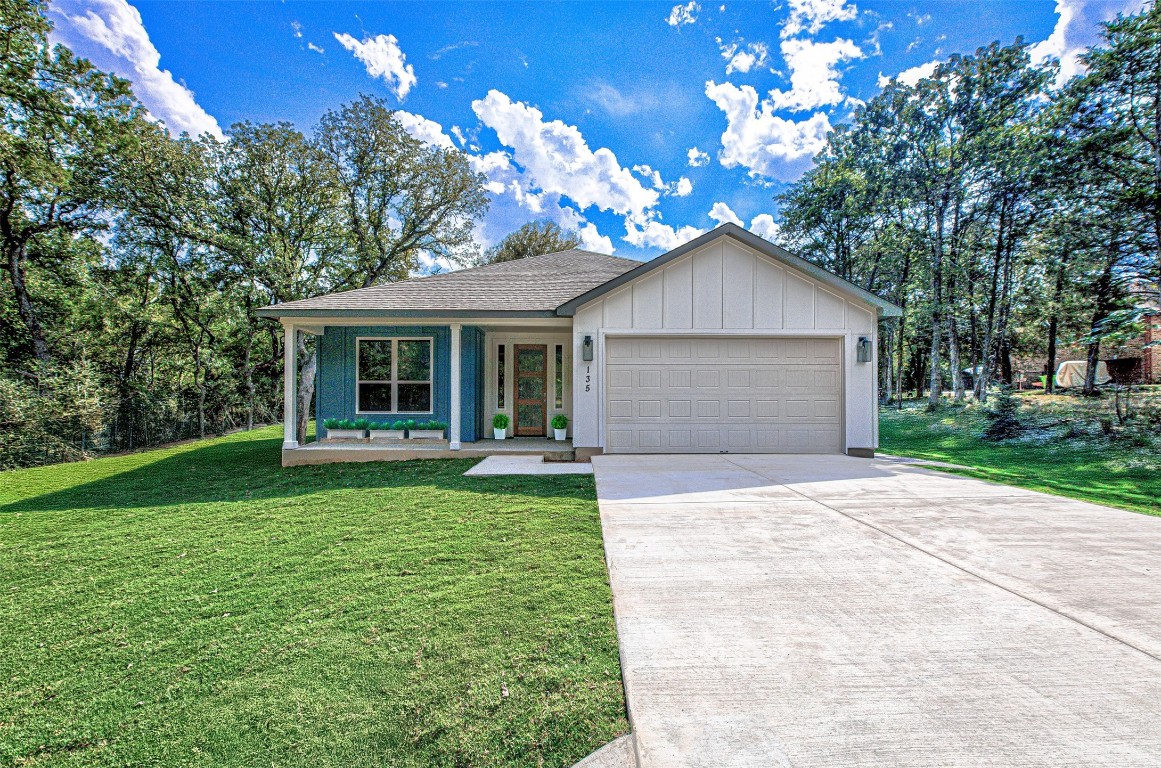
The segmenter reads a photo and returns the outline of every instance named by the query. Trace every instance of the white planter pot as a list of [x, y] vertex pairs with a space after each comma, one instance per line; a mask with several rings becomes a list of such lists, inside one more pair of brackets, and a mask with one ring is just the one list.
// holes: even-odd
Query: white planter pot
[[554, 429], [555, 440], [559, 441], [563, 441], [567, 439], [567, 428], [563, 429]]
[[409, 436], [411, 439], [430, 440], [438, 440], [443, 439], [444, 434], [444, 430], [409, 430]]
[[506, 429], [494, 428], [494, 439], [498, 440], [502, 440], [506, 439]]
[[405, 438], [405, 430], [390, 430], [370, 430], [369, 434], [371, 441], [380, 440], [401, 440]]
[[326, 435], [328, 439], [345, 440], [359, 440], [363, 439], [365, 435], [365, 431], [360, 429], [328, 429]]

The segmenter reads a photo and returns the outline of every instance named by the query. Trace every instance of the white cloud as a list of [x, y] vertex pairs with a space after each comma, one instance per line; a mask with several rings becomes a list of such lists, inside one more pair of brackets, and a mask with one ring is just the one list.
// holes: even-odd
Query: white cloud
[[827, 115], [819, 112], [802, 121], [784, 119], [774, 114], [776, 107], [770, 99], [759, 100], [756, 90], [750, 86], [739, 87], [727, 82], [719, 85], [711, 81], [706, 83], [706, 94], [726, 115], [727, 127], [721, 138], [723, 147], [719, 162], [726, 168], [745, 166], [751, 177], [762, 176], [789, 179], [801, 169], [802, 161], [811, 158], [825, 146], [826, 137], [831, 127]]
[[889, 77], [880, 73], [877, 80], [879, 87], [884, 88], [893, 79], [912, 87], [916, 86], [920, 80], [931, 77], [941, 61], [937, 60], [933, 60], [907, 69], [899, 73], [893, 77]]
[[673, 196], [684, 197], [692, 192], [692, 183], [687, 177], [682, 177], [676, 182], [665, 183], [659, 171], [646, 164], [639, 164], [632, 167], [633, 172], [638, 174], [649, 181], [654, 189], [659, 191], [666, 196]]
[[739, 226], [744, 226], [743, 222], [725, 202], [715, 202], [712, 206], [708, 214], [710, 218], [719, 224], [732, 223]]
[[805, 30], [811, 34], [817, 34], [825, 24], [835, 21], [847, 21], [855, 19], [857, 15], [857, 7], [842, 0], [789, 0], [790, 14], [782, 29], [781, 36], [787, 39]]
[[692, 147], [687, 152], [688, 164], [693, 167], [700, 167], [708, 164], [710, 160], [710, 156], [696, 147]]
[[303, 36], [301, 23], [296, 20], [293, 20], [290, 25], [292, 30], [293, 37], [297, 38], [302, 38]]
[[312, 42], [308, 42], [307, 45], [308, 50], [321, 54], [325, 53], [324, 49], [320, 46], [317, 45]]
[[749, 230], [760, 237], [770, 241], [775, 241], [780, 236], [781, 232], [780, 226], [770, 214], [759, 214], [753, 218], [749, 226]]
[[114, 67], [115, 71], [133, 82], [135, 94], [157, 119], [162, 120], [173, 133], [188, 132], [192, 135], [208, 133], [222, 139], [223, 133], [217, 121], [197, 103], [191, 90], [176, 80], [171, 72], [160, 68], [160, 54], [150, 39], [138, 10], [124, 0], [89, 0], [83, 14], [64, 15], [80, 34], [102, 46], [129, 66], [129, 72], [123, 67]]
[[795, 111], [807, 110], [842, 103], [844, 97], [838, 81], [841, 76], [837, 66], [844, 62], [863, 58], [863, 52], [853, 41], [841, 38], [832, 42], [818, 43], [803, 39], [783, 40], [781, 50], [790, 72], [791, 89], [787, 91], [775, 89], [770, 92], [770, 97], [775, 107]]
[[540, 189], [571, 198], [582, 211], [591, 206], [639, 218], [658, 203], [659, 192], [644, 187], [629, 170], [620, 165], [614, 153], [607, 148], [591, 149], [577, 128], [558, 120], [546, 121], [541, 110], [520, 102], [514, 102], [500, 91], [490, 90], [485, 98], [472, 103], [473, 110], [484, 124], [494, 130], [501, 143], [512, 148], [514, 159]]
[[690, 226], [684, 226], [677, 228], [661, 223], [657, 218], [652, 218], [639, 224], [627, 219], [625, 240], [636, 247], [643, 248], [657, 248], [667, 251], [671, 250], [703, 234], [705, 230]]
[[670, 26], [677, 27], [684, 25], [696, 23], [696, 15], [701, 9], [699, 4], [695, 0], [691, 0], [686, 5], [674, 5], [666, 21]]
[[451, 139], [443, 130], [440, 124], [421, 116], [401, 110], [394, 110], [393, 116], [411, 136], [427, 144], [443, 149], [454, 149], [455, 147]]
[[757, 42], [746, 44], [739, 42], [732, 42], [724, 45], [719, 37], [718, 42], [722, 57], [727, 60], [726, 75], [736, 72], [748, 73], [752, 68], [764, 66], [768, 59], [768, 49], [765, 43]]
[[360, 41], [348, 34], [335, 32], [334, 37], [343, 47], [352, 52], [357, 59], [364, 64], [369, 76], [381, 78], [387, 84], [401, 102], [417, 81], [413, 66], [406, 63], [406, 56], [402, 51], [395, 36], [382, 34]]
[[1097, 2], [1093, 0], [1056, 0], [1057, 22], [1049, 38], [1032, 46], [1029, 52], [1034, 62], [1038, 63], [1050, 58], [1055, 58], [1061, 63], [1057, 83], [1062, 84], [1083, 70], [1079, 58], [1085, 49], [1100, 40], [1100, 23], [1112, 19], [1119, 13], [1135, 13], [1145, 5], [1141, 0], [1116, 0], [1112, 2]]
[[445, 257], [439, 256], [434, 256], [426, 251], [419, 251], [418, 255], [419, 269], [415, 272], [413, 276], [419, 276], [456, 271], [463, 266]]
[[654, 189], [662, 190], [666, 189], [666, 185], [661, 176], [660, 172], [645, 164], [633, 165], [632, 170], [636, 173], [644, 177], [651, 182]]
[[692, 182], [687, 177], [680, 177], [673, 192], [673, 195], [679, 197], [684, 197], [691, 194], [693, 187]]

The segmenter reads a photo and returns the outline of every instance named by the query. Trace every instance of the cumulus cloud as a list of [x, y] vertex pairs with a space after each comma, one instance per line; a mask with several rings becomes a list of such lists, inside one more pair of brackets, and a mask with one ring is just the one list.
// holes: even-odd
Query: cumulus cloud
[[402, 51], [395, 36], [382, 34], [372, 37], [367, 37], [360, 41], [348, 34], [335, 32], [334, 37], [342, 46], [351, 52], [365, 67], [368, 74], [373, 77], [380, 78], [386, 83], [401, 102], [417, 81], [413, 66], [406, 63], [406, 56]]
[[780, 236], [781, 232], [779, 225], [770, 214], [759, 214], [752, 219], [749, 228], [749, 230], [760, 237], [770, 241], [775, 241]]
[[629, 169], [622, 167], [613, 152], [607, 148], [591, 149], [578, 129], [559, 120], [546, 121], [541, 110], [521, 102], [515, 102], [499, 91], [490, 90], [485, 98], [472, 102], [473, 110], [482, 122], [495, 132], [501, 143], [512, 148], [514, 159], [542, 190], [570, 197], [583, 211], [590, 206], [624, 215], [641, 217], [658, 203], [659, 193], [643, 186]]
[[656, 248], [667, 251], [671, 250], [703, 234], [705, 230], [688, 225], [677, 228], [662, 223], [658, 217], [639, 223], [626, 219], [626, 241], [639, 248]]
[[686, 177], [680, 177], [673, 191], [673, 194], [678, 197], [684, 197], [691, 194], [693, 187], [692, 182]]
[[791, 90], [772, 90], [769, 95], [775, 107], [795, 111], [807, 110], [841, 103], [845, 98], [838, 81], [841, 75], [837, 67], [844, 62], [863, 58], [863, 52], [853, 41], [841, 38], [832, 42], [820, 43], [804, 39], [791, 39], [782, 41], [781, 50], [790, 72]]
[[681, 197], [686, 196], [692, 192], [692, 183], [687, 177], [682, 177], [676, 182], [667, 183], [663, 179], [659, 171], [646, 164], [639, 164], [632, 167], [632, 171], [649, 181], [654, 189], [660, 191], [663, 195]]
[[440, 124], [419, 115], [396, 109], [393, 113], [395, 118], [411, 136], [427, 144], [443, 149], [455, 149], [451, 138], [444, 132]]
[[904, 70], [893, 77], [886, 76], [880, 73], [877, 80], [880, 89], [886, 87], [890, 82], [893, 79], [912, 87], [916, 86], [920, 80], [931, 77], [937, 67], [941, 62], [938, 60], [934, 60]]
[[744, 226], [743, 222], [727, 204], [723, 202], [715, 202], [712, 206], [708, 214], [710, 218], [719, 224], [732, 223], [739, 226]]
[[137, 9], [124, 0], [90, 0], [82, 6], [83, 12], [64, 14], [74, 29], [89, 40], [102, 46], [119, 60], [113, 71], [133, 82], [134, 91], [153, 116], [164, 123], [174, 133], [189, 132], [192, 136], [208, 133], [221, 139], [224, 135], [217, 121], [196, 102], [193, 92], [175, 79], [171, 72], [160, 68], [160, 54], [151, 41]]
[[1145, 5], [1141, 0], [1117, 0], [1113, 2], [1097, 2], [1093, 0], [1056, 0], [1057, 22], [1050, 36], [1030, 48], [1030, 54], [1034, 62], [1041, 62], [1050, 58], [1056, 59], [1061, 63], [1057, 83], [1061, 84], [1082, 71], [1082, 66], [1078, 58], [1086, 48], [1100, 40], [1100, 22], [1111, 20], [1119, 13], [1135, 13]]
[[836, 21], [847, 21], [855, 19], [857, 15], [857, 7], [842, 0], [789, 0], [790, 14], [782, 29], [781, 36], [786, 39], [805, 31], [813, 35], [820, 31], [825, 24]]
[[700, 167], [708, 164], [710, 160], [710, 156], [696, 147], [692, 147], [687, 152], [688, 164], [693, 167]]
[[694, 0], [692, 0], [684, 5], [674, 5], [666, 21], [671, 27], [678, 27], [684, 25], [692, 24], [696, 22], [696, 14], [700, 12], [700, 5]]
[[754, 42], [746, 44], [739, 42], [723, 43], [719, 37], [718, 42], [722, 57], [727, 60], [726, 73], [728, 75], [734, 72], [748, 73], [755, 67], [760, 67], [766, 65], [768, 58], [768, 48], [763, 42]]
[[307, 45], [308, 50], [321, 54], [325, 53], [324, 49], [320, 46], [317, 45], [312, 42], [308, 42]]
[[722, 136], [722, 150], [719, 161], [727, 168], [742, 166], [747, 168], [751, 177], [762, 176], [786, 179], [793, 177], [800, 168], [793, 165], [797, 162], [811, 158], [825, 146], [826, 137], [831, 127], [827, 114], [819, 112], [802, 121], [787, 120], [774, 114], [776, 107], [771, 99], [760, 100], [756, 90], [750, 86], [736, 86], [730, 83], [716, 84], [712, 81], [706, 83], [706, 94], [726, 115], [727, 127]]

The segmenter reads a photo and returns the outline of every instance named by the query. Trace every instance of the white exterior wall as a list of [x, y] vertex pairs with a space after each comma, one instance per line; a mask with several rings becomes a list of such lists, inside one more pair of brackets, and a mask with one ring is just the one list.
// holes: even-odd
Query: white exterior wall
[[[657, 335], [831, 336], [843, 339], [844, 411], [845, 449], [878, 447], [876, 355], [870, 363], [856, 363], [856, 343], [859, 336], [869, 336], [877, 356], [877, 324], [875, 307], [843, 294], [790, 267], [750, 249], [726, 235], [577, 309], [574, 319], [573, 358], [573, 438], [575, 447], [604, 447], [604, 386], [605, 336], [630, 334]], [[594, 338], [594, 361], [586, 364], [582, 357], [582, 340], [588, 334]]]

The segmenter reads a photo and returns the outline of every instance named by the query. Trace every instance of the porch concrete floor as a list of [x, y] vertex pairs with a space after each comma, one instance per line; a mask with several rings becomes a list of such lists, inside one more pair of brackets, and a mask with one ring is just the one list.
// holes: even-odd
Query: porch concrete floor
[[559, 441], [541, 437], [521, 437], [502, 440], [489, 439], [462, 443], [460, 450], [452, 450], [445, 440], [428, 445], [412, 442], [393, 443], [379, 442], [315, 442], [282, 451], [282, 466], [294, 466], [346, 462], [391, 461], [443, 458], [482, 458], [494, 455], [516, 455], [545, 456], [564, 461], [571, 460], [573, 449], [572, 440]]

